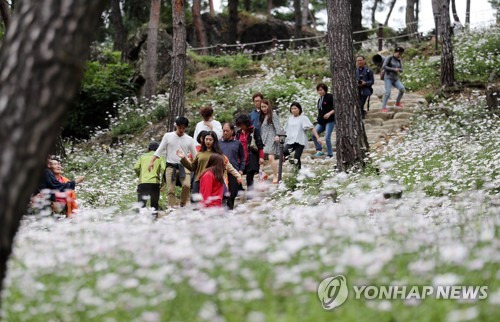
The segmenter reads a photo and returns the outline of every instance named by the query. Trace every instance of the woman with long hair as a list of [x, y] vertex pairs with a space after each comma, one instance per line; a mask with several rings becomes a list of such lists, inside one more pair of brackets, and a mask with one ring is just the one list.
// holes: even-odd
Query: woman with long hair
[[264, 150], [263, 152], [264, 145], [261, 138], [259, 129], [253, 127], [251, 121], [248, 116], [244, 114], [239, 114], [236, 118], [235, 124], [239, 129], [236, 134], [236, 140], [240, 141], [243, 147], [245, 159], [245, 169], [247, 185], [248, 189], [251, 190], [253, 185], [255, 174], [259, 173], [260, 166], [264, 161]]
[[[177, 151], [177, 155], [181, 158], [181, 162], [183, 166], [189, 170], [194, 172], [195, 177], [195, 181], [193, 187], [192, 193], [200, 193], [200, 179], [206, 168], [211, 155], [216, 154], [223, 156], [223, 154], [219, 144], [219, 141], [217, 135], [214, 131], [207, 131], [204, 139], [201, 143], [201, 148], [200, 152], [196, 156], [192, 163], [187, 159], [184, 153], [180, 150]], [[238, 173], [227, 159], [228, 158], [223, 157], [225, 160], [225, 169], [241, 181], [241, 175]], [[225, 177], [227, 177], [227, 173], [225, 173]]]
[[206, 207], [221, 207], [222, 203], [224, 188], [224, 174], [226, 166], [224, 156], [216, 153], [213, 153], [210, 157], [206, 166], [205, 171], [201, 174], [200, 179], [200, 193], [203, 199], [203, 205]]
[[274, 110], [273, 112], [272, 106], [269, 100], [263, 99], [261, 103], [260, 122], [260, 132], [264, 146], [264, 154], [268, 159], [270, 163], [273, 174], [273, 184], [278, 184], [278, 167], [277, 158], [279, 158], [279, 138], [276, 134], [282, 130], [278, 115]]

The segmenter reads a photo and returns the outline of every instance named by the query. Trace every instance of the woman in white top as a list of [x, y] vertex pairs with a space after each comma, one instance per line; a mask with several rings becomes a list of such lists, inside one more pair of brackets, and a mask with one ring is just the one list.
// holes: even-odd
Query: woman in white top
[[197, 138], [199, 133], [204, 130], [205, 131], [211, 131], [215, 132], [218, 138], [222, 138], [222, 127], [221, 123], [213, 119], [213, 108], [210, 106], [205, 106], [200, 109], [200, 114], [204, 120], [197, 123], [193, 137], [193, 138]]
[[307, 131], [311, 131], [319, 144], [322, 144], [318, 134], [310, 120], [304, 115], [302, 115], [302, 108], [300, 104], [294, 101], [289, 108], [291, 114], [285, 126], [286, 136], [287, 134], [284, 150], [284, 155], [287, 159], [292, 151], [295, 151], [294, 156], [295, 162], [289, 161], [296, 164], [298, 169], [302, 168], [300, 159], [303, 151], [308, 141]]

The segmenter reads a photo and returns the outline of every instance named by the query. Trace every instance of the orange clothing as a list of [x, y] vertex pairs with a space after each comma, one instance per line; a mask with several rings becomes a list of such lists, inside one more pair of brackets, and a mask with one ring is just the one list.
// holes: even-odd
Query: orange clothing
[[[67, 207], [67, 215], [70, 215], [76, 213], [77, 206], [76, 199], [76, 192], [73, 190], [68, 190], [64, 192], [55, 192], [56, 202], [65, 203]], [[60, 183], [65, 183], [70, 181], [69, 179], [61, 175], [58, 177], [57, 175], [56, 178]]]

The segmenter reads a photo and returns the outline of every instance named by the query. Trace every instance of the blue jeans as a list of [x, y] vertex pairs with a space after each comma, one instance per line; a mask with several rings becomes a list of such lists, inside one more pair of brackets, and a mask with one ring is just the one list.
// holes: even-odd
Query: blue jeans
[[[333, 152], [331, 140], [331, 135], [333, 131], [335, 124], [335, 122], [329, 122], [324, 125], [318, 124], [316, 124], [315, 128], [319, 136], [320, 132], [321, 133], [326, 131], [326, 140], [327, 152], [328, 156], [333, 156]], [[317, 141], [315, 137], [313, 135], [313, 140], [317, 151], [322, 151], [322, 147]]]
[[387, 101], [389, 100], [391, 93], [392, 86], [396, 87], [399, 91], [396, 101], [396, 103], [399, 103], [405, 91], [405, 87], [404, 86], [399, 79], [397, 80], [387, 79], [387, 78], [384, 80], [385, 84], [385, 93], [383, 99], [382, 107], [386, 107], [387, 105]]

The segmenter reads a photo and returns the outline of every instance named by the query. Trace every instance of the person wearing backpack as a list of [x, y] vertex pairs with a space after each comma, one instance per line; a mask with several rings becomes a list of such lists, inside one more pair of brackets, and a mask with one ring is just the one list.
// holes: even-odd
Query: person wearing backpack
[[365, 61], [365, 56], [359, 55], [356, 59], [357, 68], [356, 69], [356, 79], [360, 100], [360, 106], [362, 118], [364, 119], [366, 114], [364, 107], [368, 100], [367, 112], [369, 109], [369, 99], [373, 92], [373, 88], [374, 80], [373, 71], [369, 68], [365, 66], [366, 62]]
[[405, 90], [405, 86], [400, 82], [399, 76], [403, 71], [403, 67], [401, 57], [404, 52], [404, 48], [398, 46], [396, 47], [393, 55], [385, 59], [382, 67], [381, 78], [385, 83], [385, 93], [383, 99], [382, 108], [381, 112], [387, 112], [387, 102], [389, 99], [391, 94], [391, 90], [393, 86], [397, 88], [399, 92], [397, 97], [395, 106], [400, 108], [404, 106], [400, 102]]

